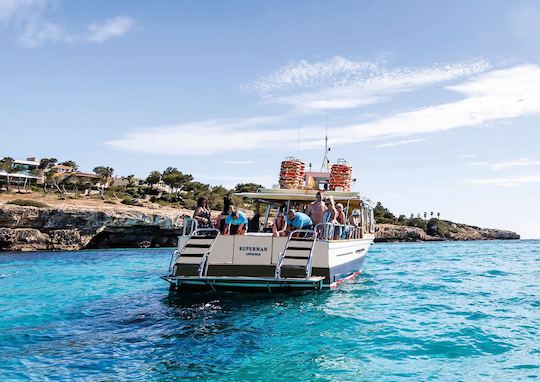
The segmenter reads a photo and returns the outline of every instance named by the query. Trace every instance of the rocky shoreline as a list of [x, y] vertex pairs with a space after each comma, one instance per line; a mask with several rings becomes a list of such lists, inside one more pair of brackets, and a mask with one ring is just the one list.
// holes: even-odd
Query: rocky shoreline
[[[141, 207], [118, 205], [95, 205], [75, 206], [59, 205], [45, 208], [0, 204], [0, 251], [69, 250], [100, 248], [124, 248], [145, 246], [156, 247], [172, 247], [176, 245], [182, 222], [181, 215], [189, 212], [166, 207], [155, 206], [151, 207]], [[433, 224], [428, 227], [428, 232], [421, 228], [386, 224], [377, 225], [376, 242], [397, 242], [466, 240], [519, 239], [519, 235], [509, 231], [482, 228], [453, 223], [451, 231], [442, 233]]]
[[445, 232], [437, 228], [436, 221], [428, 225], [427, 233], [423, 228], [389, 224], [378, 224], [376, 228], [376, 235], [375, 242], [406, 242], [437, 241], [459, 241], [482, 240], [519, 240], [521, 236], [514, 232], [505, 230], [483, 228], [455, 223], [450, 224], [451, 229]]
[[176, 245], [177, 237], [180, 233], [181, 223], [178, 218], [181, 211], [170, 209], [158, 209], [154, 211], [148, 208], [134, 207], [118, 205], [105, 208], [85, 207], [60, 207], [42, 208], [11, 205], [5, 204], [0, 206], [0, 251], [67, 250], [74, 250], [98, 248], [114, 248], [147, 246], [156, 247], [171, 247]]

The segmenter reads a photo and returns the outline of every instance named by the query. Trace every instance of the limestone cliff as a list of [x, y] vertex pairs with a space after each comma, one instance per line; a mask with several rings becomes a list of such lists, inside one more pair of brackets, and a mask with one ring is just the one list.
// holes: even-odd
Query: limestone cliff
[[24, 251], [31, 250], [73, 250], [89, 248], [114, 247], [137, 247], [142, 243], [153, 246], [174, 246], [179, 232], [178, 216], [181, 211], [170, 209], [153, 211], [147, 208], [128, 207], [123, 205], [107, 206], [103, 208], [66, 206], [61, 207], [41, 208], [0, 204], [0, 250]]
[[412, 227], [390, 224], [378, 224], [376, 232], [376, 242], [397, 242], [420, 241], [448, 241], [457, 240], [461, 241], [472, 240], [513, 240], [521, 238], [518, 234], [507, 230], [489, 229], [444, 221], [441, 225], [435, 218], [432, 221], [428, 222], [426, 230], [418, 227]]

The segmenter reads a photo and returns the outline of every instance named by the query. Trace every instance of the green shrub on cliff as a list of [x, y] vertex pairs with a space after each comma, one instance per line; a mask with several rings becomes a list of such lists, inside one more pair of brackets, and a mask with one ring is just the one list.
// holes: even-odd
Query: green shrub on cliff
[[379, 201], [374, 209], [374, 217], [376, 222], [382, 224], [397, 224], [397, 220], [394, 214], [391, 212], [386, 208], [385, 208]]
[[137, 201], [134, 199], [130, 197], [126, 197], [122, 199], [121, 203], [127, 205], [135, 205]]
[[453, 233], [457, 233], [459, 231], [455, 225], [455, 224], [449, 221], [445, 220], [431, 219], [427, 224], [426, 232], [431, 235], [438, 235], [446, 237]]
[[8, 201], [7, 204], [9, 204], [21, 206], [35, 207], [40, 208], [45, 208], [49, 207], [48, 205], [42, 202], [33, 200], [20, 199], [16, 199], [14, 200]]

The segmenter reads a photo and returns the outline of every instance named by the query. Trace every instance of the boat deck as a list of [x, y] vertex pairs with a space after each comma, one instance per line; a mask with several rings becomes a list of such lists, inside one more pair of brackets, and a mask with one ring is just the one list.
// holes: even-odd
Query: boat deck
[[232, 290], [237, 289], [269, 292], [273, 292], [293, 290], [319, 290], [323, 289], [324, 276], [315, 276], [308, 278], [296, 278], [254, 277], [239, 277], [217, 276], [164, 276], [163, 278], [171, 284], [171, 290], [183, 290], [190, 289], [214, 291], [219, 290]]

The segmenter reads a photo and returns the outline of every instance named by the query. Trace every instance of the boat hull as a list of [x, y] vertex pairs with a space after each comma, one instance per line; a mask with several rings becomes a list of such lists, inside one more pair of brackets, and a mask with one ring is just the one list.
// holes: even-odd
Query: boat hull
[[163, 277], [171, 284], [171, 292], [237, 291], [256, 292], [283, 292], [297, 290], [317, 290], [334, 288], [346, 281], [357, 277], [363, 270], [368, 250], [373, 240], [346, 240], [322, 243], [316, 258], [319, 265], [312, 268], [312, 276], [320, 278], [315, 284], [304, 276], [302, 269], [284, 269], [280, 280], [274, 277], [276, 268], [275, 264], [229, 264], [211, 263], [208, 269], [207, 276], [198, 277], [198, 267], [183, 267], [181, 271], [177, 269], [175, 274]]

